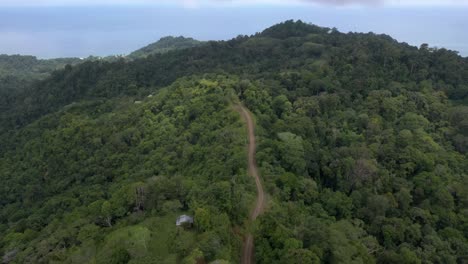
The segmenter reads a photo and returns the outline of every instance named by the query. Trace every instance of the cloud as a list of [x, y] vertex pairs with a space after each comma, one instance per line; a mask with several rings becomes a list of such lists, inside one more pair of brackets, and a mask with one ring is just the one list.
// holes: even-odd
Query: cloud
[[0, 7], [9, 6], [85, 6], [108, 5], [173, 5], [191, 8], [206, 6], [221, 5], [231, 6], [248, 5], [296, 5], [311, 4], [318, 5], [341, 6], [429, 6], [468, 6], [468, 0], [0, 0]]
[[301, 0], [304, 2], [321, 4], [330, 5], [352, 5], [356, 4], [363, 5], [379, 5], [384, 4], [385, 1], [383, 0]]
[[385, 1], [380, 1], [384, 4], [390, 6], [468, 6], [468, 0], [383, 0]]
[[468, 6], [468, 0], [298, 0], [303, 3], [308, 3], [324, 5], [347, 6], [351, 5], [372, 6]]

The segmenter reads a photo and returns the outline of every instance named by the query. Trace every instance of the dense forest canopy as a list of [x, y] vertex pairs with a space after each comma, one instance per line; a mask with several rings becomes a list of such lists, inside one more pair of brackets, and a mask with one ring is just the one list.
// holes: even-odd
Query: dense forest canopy
[[[151, 55], [130, 61], [89, 61], [54, 72], [44, 80], [26, 83], [12, 81], [9, 86], [24, 85], [20, 92], [0, 99], [0, 251], [6, 263], [194, 263], [198, 262], [236, 263], [240, 262], [240, 245], [247, 228], [254, 230], [256, 263], [465, 263], [468, 259], [468, 60], [449, 50], [400, 43], [386, 35], [346, 33], [297, 21], [286, 21], [252, 36], [240, 36], [228, 41], [208, 42], [203, 45]], [[258, 147], [257, 157], [268, 198], [268, 208], [252, 228], [244, 225], [255, 194], [254, 180], [247, 176], [245, 127], [232, 105], [239, 102], [245, 104], [256, 117]], [[176, 229], [174, 222], [180, 213], [195, 216], [194, 229]]]
[[46, 78], [50, 76], [50, 73], [56, 70], [62, 69], [67, 65], [75, 65], [81, 62], [81, 60], [77, 58], [43, 59], [38, 59], [34, 56], [12, 55], [8, 55], [0, 54], [0, 111], [3, 112], [10, 108], [13, 103], [13, 99], [17, 96], [16, 94], [23, 90], [25, 87], [30, 86], [33, 81]]
[[8, 76], [15, 76], [21, 78], [41, 78], [48, 77], [49, 73], [55, 70], [64, 68], [67, 64], [72, 65], [77, 64], [82, 60], [78, 58], [69, 58], [47, 59], [38, 59], [34, 56], [12, 55], [0, 55], [0, 78]]

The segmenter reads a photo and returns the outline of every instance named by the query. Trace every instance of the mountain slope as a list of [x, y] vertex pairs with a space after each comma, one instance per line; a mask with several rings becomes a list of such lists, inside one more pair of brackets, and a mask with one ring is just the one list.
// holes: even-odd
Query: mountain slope
[[[468, 79], [466, 58], [461, 58], [453, 52], [444, 49], [438, 50], [419, 49], [404, 44], [400, 44], [387, 36], [354, 33], [344, 34], [329, 29], [305, 24], [298, 26], [293, 22], [287, 22], [268, 29], [264, 32], [252, 37], [241, 37], [225, 42], [214, 42], [189, 50], [185, 49], [169, 54], [157, 54], [143, 61], [126, 62], [122, 60], [113, 63], [100, 61], [88, 62], [84, 65], [70, 68], [58, 73], [47, 80], [32, 87], [19, 96], [20, 101], [15, 104], [9, 126], [2, 123], [2, 127], [16, 126], [24, 124], [48, 111], [84, 98], [111, 97], [124, 94], [133, 95], [150, 87], [163, 87], [183, 76], [208, 72], [222, 72], [268, 79], [281, 72], [303, 70], [313, 70], [319, 67], [326, 70], [331, 70], [329, 78], [336, 77], [335, 85], [347, 85], [350, 90], [371, 90], [390, 82], [420, 82], [426, 79], [437, 84], [436, 88], [444, 91], [451, 99], [464, 100], [468, 97]], [[277, 38], [268, 36], [270, 31], [287, 32]], [[325, 87], [316, 87], [317, 92], [323, 91]], [[24, 106], [23, 100], [28, 100], [28, 106]], [[298, 31], [297, 27], [306, 28]]]
[[[254, 223], [255, 263], [464, 263], [468, 254], [468, 160], [468, 60], [449, 50], [410, 46], [383, 35], [341, 32], [296, 21], [286, 21], [257, 34], [151, 56], [133, 61], [90, 61], [55, 72], [51, 77], [26, 87], [25, 92], [8, 99], [9, 104], [1, 114], [0, 159], [0, 218], [0, 252], [15, 263], [37, 260], [43, 262], [88, 263], [105, 259], [120, 262], [146, 263], [151, 259], [164, 263], [226, 260], [237, 264], [240, 260], [243, 225], [254, 197], [255, 184], [247, 175], [245, 128], [230, 105], [241, 100], [256, 118], [257, 160], [269, 198], [268, 210]], [[194, 229], [177, 233], [172, 223], [178, 214], [189, 214], [195, 217]]]
[[48, 59], [38, 59], [33, 56], [9, 55], [0, 55], [0, 78], [8, 76], [14, 76], [21, 79], [39, 79], [43, 78], [48, 77], [51, 72], [55, 70], [62, 69], [68, 64], [73, 65], [80, 63], [82, 61], [78, 58], [70, 58]]
[[9, 55], [0, 55], [0, 113], [3, 113], [15, 105], [15, 98], [19, 96], [28, 87], [32, 85], [35, 81], [49, 77], [53, 71], [62, 69], [67, 65], [75, 65], [82, 62], [79, 58], [72, 58], [50, 59], [46, 60], [38, 59], [33, 56]]
[[[2, 233], [6, 232], [1, 244], [5, 252], [16, 252], [16, 262], [41, 262], [58, 261], [69, 262], [76, 257], [81, 264], [95, 259], [99, 262], [113, 257], [121, 248], [106, 248], [108, 243], [118, 243], [123, 238], [113, 238], [126, 227], [149, 235], [153, 233], [142, 225], [137, 225], [140, 221], [154, 217], [175, 217], [175, 212], [184, 212], [193, 207], [196, 216], [207, 217], [207, 222], [199, 222], [197, 231], [178, 232], [174, 224], [175, 218], [170, 219], [169, 232], [163, 239], [156, 233], [145, 242], [150, 247], [161, 242], [169, 243], [166, 248], [160, 248], [166, 255], [136, 246], [129, 245], [121, 250], [128, 251], [135, 260], [143, 260], [153, 256], [163, 260], [188, 253], [198, 245], [205, 253], [212, 240], [217, 240], [218, 248], [209, 248], [207, 259], [219, 258], [229, 260], [236, 245], [229, 230], [231, 224], [239, 223], [247, 211], [245, 183], [247, 177], [244, 169], [246, 161], [243, 142], [245, 136], [238, 115], [229, 108], [228, 101], [230, 97], [229, 82], [184, 79], [139, 104], [127, 99], [108, 101], [92, 101], [73, 105], [41, 119], [25, 128], [13, 137], [19, 148], [8, 153], [0, 160], [2, 187], [1, 218], [12, 225], [1, 225]], [[86, 251], [97, 247], [96, 255], [86, 257], [77, 252]], [[171, 249], [170, 245], [180, 243], [177, 239], [191, 239], [185, 244]], [[63, 247], [68, 248], [65, 254], [60, 253]], [[29, 159], [27, 166], [20, 160]], [[160, 228], [157, 222], [152, 228]]]

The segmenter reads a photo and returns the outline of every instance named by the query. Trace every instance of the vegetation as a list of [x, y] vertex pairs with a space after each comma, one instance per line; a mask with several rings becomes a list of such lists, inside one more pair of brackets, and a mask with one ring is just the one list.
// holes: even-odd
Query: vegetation
[[50, 72], [58, 69], [62, 69], [68, 64], [72, 65], [80, 63], [82, 61], [78, 58], [69, 58], [47, 59], [38, 59], [33, 56], [11, 55], [0, 55], [0, 78], [3, 78], [7, 76], [15, 76], [21, 78], [41, 78], [48, 77]]
[[[244, 125], [231, 105], [241, 100], [256, 116], [258, 144], [257, 159], [269, 198], [269, 206], [254, 227], [257, 263], [465, 263], [468, 255], [468, 60], [449, 50], [410, 46], [383, 35], [352, 33], [347, 34], [297, 21], [286, 21], [253, 36], [240, 36], [229, 41], [209, 42], [202, 46], [153, 55], [132, 61], [90, 61], [55, 72], [48, 79], [24, 85], [22, 92], [2, 101], [0, 148], [0, 253], [11, 263], [106, 263], [155, 263], [239, 262], [242, 229], [255, 193], [253, 180], [246, 175], [246, 137]], [[179, 214], [193, 215], [196, 223], [193, 229], [176, 229], [175, 220]]]
[[13, 106], [18, 95], [17, 94], [23, 91], [27, 87], [31, 85], [36, 80], [43, 79], [49, 76], [51, 72], [59, 69], [63, 69], [66, 65], [74, 65], [79, 63], [82, 61], [77, 58], [66, 58], [41, 60], [33, 56], [9, 55], [0, 55], [0, 113], [4, 113]]
[[[112, 252], [110, 243], [118, 244], [128, 232], [140, 239], [146, 235], [149, 243], [157, 238], [156, 242], [187, 243], [176, 247], [179, 258], [188, 256], [200, 246], [208, 259], [228, 259], [237, 255], [239, 242], [230, 236], [230, 226], [240, 224], [248, 211], [248, 179], [245, 172], [244, 129], [237, 114], [228, 107], [232, 93], [228, 85], [230, 81], [220, 77], [224, 82], [185, 79], [177, 82], [140, 104], [136, 104], [127, 97], [106, 101], [89, 101], [69, 106], [58, 112], [40, 119], [15, 134], [12, 138], [18, 148], [3, 154], [2, 160], [1, 219], [4, 219], [2, 247], [5, 251], [22, 250], [17, 255], [17, 262], [71, 261], [75, 251], [86, 252], [99, 245], [99, 250], [94, 254], [79, 257], [79, 264], [100, 257], [102, 252], [124, 256], [121, 252]], [[197, 216], [197, 233], [199, 245], [193, 245], [193, 240], [178, 242], [193, 233], [176, 232], [173, 237], [163, 236], [137, 226], [127, 229], [151, 216], [161, 216], [189, 210]], [[123, 248], [133, 260], [148, 257], [148, 248], [133, 249], [136, 245], [127, 241]], [[175, 216], [170, 229], [175, 231]], [[215, 243], [216, 247], [211, 247], [209, 243]], [[110, 256], [103, 254], [104, 260]]]

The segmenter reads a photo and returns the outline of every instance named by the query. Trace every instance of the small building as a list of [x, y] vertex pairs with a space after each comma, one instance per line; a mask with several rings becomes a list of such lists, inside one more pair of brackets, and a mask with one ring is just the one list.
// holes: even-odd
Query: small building
[[193, 217], [186, 215], [182, 215], [178, 217], [176, 221], [176, 226], [187, 227], [192, 227], [194, 222]]

